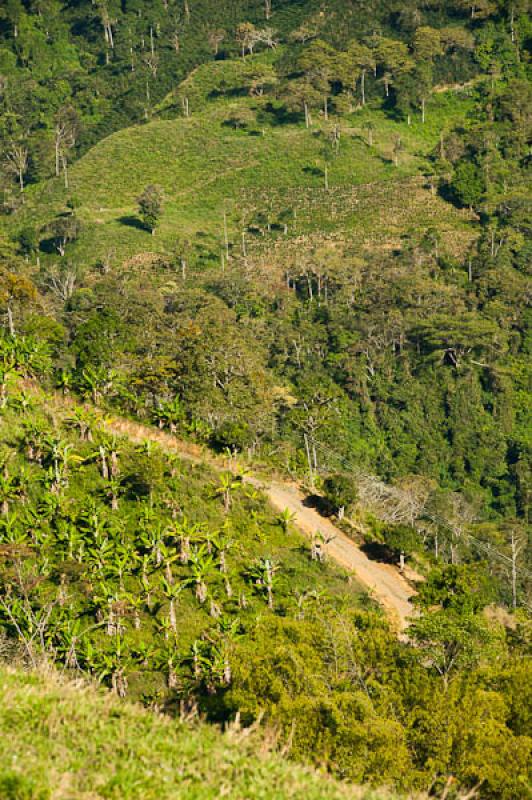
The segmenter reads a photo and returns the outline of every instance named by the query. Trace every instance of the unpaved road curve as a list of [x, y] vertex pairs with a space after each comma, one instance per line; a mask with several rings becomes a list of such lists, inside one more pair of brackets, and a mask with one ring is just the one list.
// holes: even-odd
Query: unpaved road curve
[[327, 555], [343, 567], [355, 574], [358, 581], [366, 587], [377, 601], [385, 608], [401, 634], [408, 624], [408, 619], [414, 612], [411, 600], [415, 592], [409, 584], [393, 566], [370, 560], [350, 538], [315, 510], [305, 505], [305, 497], [294, 485], [278, 482], [261, 482], [254, 479], [250, 482], [262, 489], [274, 507], [281, 511], [287, 509], [294, 514], [294, 520], [297, 527], [307, 535], [312, 536], [319, 531], [329, 540], [325, 548]]
[[[408, 624], [408, 619], [414, 612], [411, 599], [416, 592], [393, 566], [370, 560], [350, 538], [315, 510], [305, 505], [305, 497], [294, 484], [245, 476], [245, 481], [260, 489], [268, 498], [271, 504], [280, 512], [286, 509], [293, 513], [296, 526], [306, 535], [312, 537], [319, 531], [329, 540], [325, 547], [326, 554], [344, 568], [354, 573], [358, 581], [366, 588], [385, 610], [398, 632], [403, 633]], [[197, 463], [206, 462], [220, 470], [220, 462], [195, 445], [180, 440], [168, 433], [124, 419], [114, 418], [105, 423], [106, 427], [116, 433], [138, 442], [149, 440], [157, 443], [166, 449], [174, 451], [183, 458]]]
[[[273, 506], [281, 512], [287, 509], [294, 514], [294, 523], [305, 535], [312, 537], [319, 531], [329, 541], [325, 546], [326, 554], [344, 568], [354, 573], [357, 579], [383, 607], [397, 630], [402, 635], [408, 624], [408, 618], [415, 613], [411, 601], [415, 591], [395, 567], [371, 560], [363, 553], [355, 542], [315, 510], [305, 505], [305, 497], [294, 484], [266, 478], [262, 479], [250, 476], [243, 479], [258, 488], [266, 495]], [[217, 470], [229, 467], [197, 445], [182, 441], [167, 432], [122, 418], [115, 417], [101, 421], [103, 426], [112, 432], [139, 443], [151, 441], [187, 460], [197, 463], [205, 462]], [[70, 400], [56, 395], [54, 405], [66, 408], [73, 405]]]

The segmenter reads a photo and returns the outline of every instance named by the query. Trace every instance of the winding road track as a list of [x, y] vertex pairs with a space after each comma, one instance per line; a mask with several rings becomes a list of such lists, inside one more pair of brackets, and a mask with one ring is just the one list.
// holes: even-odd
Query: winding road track
[[[415, 612], [411, 601], [416, 592], [395, 566], [370, 560], [356, 543], [331, 522], [305, 503], [305, 496], [295, 484], [265, 477], [246, 476], [244, 480], [262, 491], [277, 510], [281, 512], [287, 509], [294, 515], [293, 520], [299, 530], [309, 537], [315, 536], [318, 532], [322, 534], [326, 543], [324, 547], [326, 554], [344, 568], [354, 574], [356, 578], [385, 610], [392, 623], [400, 635], [404, 635], [409, 619]], [[102, 425], [110, 432], [140, 443], [151, 441], [189, 461], [196, 463], [207, 463], [216, 470], [229, 469], [228, 465], [198, 446], [181, 440], [169, 433], [119, 417], [102, 420]], [[64, 410], [75, 405], [69, 398], [57, 395], [45, 399]]]
[[[371, 560], [362, 551], [357, 544], [331, 522], [305, 503], [305, 496], [294, 483], [248, 476], [243, 479], [262, 491], [277, 510], [281, 512], [287, 509], [294, 515], [293, 520], [298, 529], [311, 538], [319, 531], [326, 539], [325, 550], [327, 555], [347, 570], [353, 572], [357, 579], [386, 611], [392, 623], [399, 633], [403, 633], [408, 624], [408, 619], [414, 612], [411, 600], [416, 592], [395, 567]], [[207, 462], [216, 469], [223, 468], [221, 462], [193, 444], [179, 440], [168, 433], [124, 419], [114, 418], [104, 423], [108, 430], [138, 442], [152, 441], [188, 460], [198, 463]]]

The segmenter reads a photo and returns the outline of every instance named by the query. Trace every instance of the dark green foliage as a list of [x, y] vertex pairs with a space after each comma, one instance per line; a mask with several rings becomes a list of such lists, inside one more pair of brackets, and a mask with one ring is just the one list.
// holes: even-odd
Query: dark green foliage
[[153, 185], [148, 185], [138, 199], [139, 210], [139, 214], [142, 221], [147, 230], [153, 234], [155, 230], [163, 209], [163, 193], [160, 187]]
[[481, 170], [474, 162], [468, 161], [462, 161], [457, 167], [450, 185], [455, 196], [459, 202], [470, 207], [473, 207], [478, 205], [483, 196], [485, 185]]
[[342, 510], [348, 512], [356, 502], [358, 498], [355, 482], [349, 475], [339, 474], [335, 474], [327, 477], [323, 486], [324, 495], [331, 505], [336, 511]]

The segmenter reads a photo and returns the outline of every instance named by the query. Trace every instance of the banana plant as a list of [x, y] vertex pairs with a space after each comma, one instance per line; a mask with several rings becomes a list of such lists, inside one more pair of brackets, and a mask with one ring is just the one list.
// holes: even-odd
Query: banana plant
[[186, 564], [190, 561], [191, 546], [197, 544], [202, 544], [208, 535], [204, 526], [198, 523], [193, 523], [183, 516], [180, 521], [174, 521], [168, 532], [169, 537], [174, 540], [179, 553], [179, 559], [182, 564]]
[[78, 658], [78, 650], [84, 633], [80, 619], [74, 619], [68, 616], [65, 616], [60, 629], [55, 647], [56, 652], [63, 662], [67, 669], [81, 669], [80, 662]]
[[32, 378], [39, 374], [49, 374], [51, 367], [51, 361], [47, 344], [29, 337], [17, 337], [12, 346], [11, 353], [14, 359], [16, 368], [20, 373], [23, 378]]
[[55, 380], [55, 384], [58, 389], [60, 389], [63, 395], [66, 396], [70, 394], [72, 387], [73, 379], [72, 372], [63, 368], [56, 373]]
[[215, 559], [209, 554], [205, 545], [202, 545], [192, 551], [190, 561], [193, 580], [195, 587], [195, 595], [198, 601], [202, 604], [206, 601], [208, 594], [207, 579], [215, 569]]
[[163, 563], [165, 542], [165, 528], [160, 520], [155, 520], [140, 531], [139, 536], [140, 543], [143, 549], [150, 554], [152, 561], [156, 567], [160, 567]]
[[259, 589], [262, 593], [266, 594], [268, 607], [273, 610], [273, 591], [277, 581], [276, 574], [279, 569], [279, 565], [269, 558], [261, 558], [256, 560], [247, 571], [247, 575]]
[[68, 477], [69, 467], [75, 463], [79, 463], [83, 461], [81, 457], [72, 452], [73, 445], [52, 435], [45, 440], [44, 461], [44, 466], [52, 470], [51, 475], [53, 478], [51, 482], [51, 492], [58, 494], [68, 486]]
[[169, 582], [166, 578], [162, 577], [162, 589], [165, 597], [169, 604], [168, 620], [170, 629], [174, 634], [177, 633], [177, 623], [176, 606], [180, 596], [184, 589], [189, 585], [189, 581], [185, 581], [180, 583]]
[[211, 642], [200, 639], [192, 643], [189, 654], [185, 661], [191, 665], [193, 676], [198, 687], [204, 687], [209, 694], [214, 694], [218, 688], [230, 685], [232, 678], [232, 674], [227, 649], [222, 645], [216, 645]]
[[107, 522], [102, 513], [102, 509], [94, 497], [88, 497], [84, 503], [82, 508], [77, 515], [76, 522], [85, 534], [88, 540], [96, 542], [99, 537], [107, 536]]
[[107, 576], [117, 579], [120, 592], [124, 592], [124, 579], [125, 575], [130, 574], [135, 570], [136, 551], [129, 545], [121, 544], [117, 546], [115, 544], [109, 558], [105, 561], [105, 571]]
[[154, 409], [153, 414], [154, 421], [156, 421], [160, 429], [168, 427], [172, 435], [176, 433], [180, 424], [184, 421], [185, 417], [184, 410], [178, 397], [176, 397], [169, 401], [161, 403]]
[[284, 534], [288, 532], [290, 524], [296, 519], [296, 515], [287, 508], [285, 508], [277, 517], [277, 522], [283, 528]]
[[16, 512], [15, 512], [6, 517], [0, 518], [0, 544], [5, 544], [17, 546], [24, 546], [27, 542], [29, 537], [27, 528], [22, 522]]
[[31, 420], [23, 420], [22, 423], [23, 432], [21, 438], [21, 444], [26, 452], [27, 460], [41, 464], [44, 458], [45, 444], [51, 432], [45, 427]]
[[208, 546], [210, 545], [211, 549], [209, 552], [215, 551], [218, 559], [220, 572], [225, 575], [228, 573], [227, 560], [227, 553], [233, 548], [235, 541], [231, 535], [229, 526], [226, 521], [220, 529], [216, 530], [208, 535]]
[[10, 506], [19, 496], [20, 492], [20, 488], [16, 477], [9, 474], [7, 464], [5, 462], [3, 466], [0, 470], [0, 512], [3, 516], [7, 516], [9, 514]]
[[304, 618], [308, 610], [318, 606], [328, 596], [326, 592], [313, 589], [315, 590], [294, 591], [294, 595], [297, 611], [296, 618], [300, 620]]
[[110, 683], [112, 691], [120, 697], [125, 697], [128, 689], [127, 669], [131, 664], [131, 659], [124, 654], [122, 636], [118, 633], [114, 638], [113, 642], [114, 646], [111, 651], [104, 651], [95, 648], [88, 639], [84, 649], [84, 660], [87, 666], [96, 677], [99, 682], [106, 681]]
[[231, 473], [223, 473], [220, 477], [218, 486], [214, 490], [215, 497], [221, 497], [223, 501], [224, 513], [228, 514], [232, 505], [234, 493], [239, 490], [241, 490], [243, 485], [241, 476], [236, 477]]
[[86, 457], [85, 461], [89, 462], [93, 461], [99, 463], [102, 478], [107, 481], [111, 478], [117, 478], [119, 473], [118, 462], [118, 457], [121, 451], [116, 436], [111, 436], [101, 435], [97, 447], [93, 453]]
[[93, 604], [96, 610], [96, 621], [101, 624], [105, 625], [105, 629], [108, 636], [120, 635], [123, 632], [124, 626], [122, 621], [127, 611], [128, 606], [127, 599], [122, 592], [118, 592], [110, 585], [104, 581], [100, 581], [97, 591], [92, 598]]
[[141, 617], [141, 611], [144, 605], [143, 600], [138, 594], [126, 593], [126, 597], [133, 620], [133, 626], [135, 630], [140, 630], [142, 622]]
[[22, 414], [25, 415], [35, 407], [34, 399], [28, 393], [22, 390], [12, 398], [10, 402], [14, 408]]
[[110, 502], [110, 507], [112, 511], [117, 511], [119, 508], [119, 499], [124, 490], [124, 488], [121, 480], [117, 478], [111, 477], [104, 488], [105, 493]]
[[8, 401], [8, 388], [10, 380], [16, 372], [16, 363], [13, 357], [3, 353], [0, 359], [0, 408], [5, 408]]
[[91, 570], [96, 572], [102, 579], [108, 567], [108, 563], [114, 552], [113, 543], [106, 537], [100, 537], [87, 547], [85, 559]]
[[103, 397], [109, 394], [116, 383], [118, 377], [116, 372], [102, 367], [89, 367], [83, 370], [79, 383], [79, 387], [82, 395], [89, 397], [96, 406], [102, 401]]
[[158, 652], [152, 643], [140, 641], [131, 648], [131, 658], [139, 665], [144, 668], [149, 667], [151, 662], [158, 660]]
[[67, 428], [75, 430], [78, 434], [81, 441], [89, 442], [93, 442], [95, 430], [98, 424], [98, 416], [93, 410], [85, 408], [82, 406], [76, 406], [71, 415], [65, 419], [65, 424]]

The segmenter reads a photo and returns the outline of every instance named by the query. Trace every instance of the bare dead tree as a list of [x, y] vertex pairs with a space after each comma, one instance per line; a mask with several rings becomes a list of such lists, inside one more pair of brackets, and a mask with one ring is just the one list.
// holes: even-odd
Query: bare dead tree
[[209, 32], [208, 38], [209, 44], [215, 56], [217, 56], [219, 52], [219, 46], [224, 40], [226, 36], [226, 32], [222, 29], [216, 29]]
[[64, 175], [65, 188], [68, 188], [68, 152], [75, 146], [78, 129], [78, 121], [76, 112], [70, 108], [63, 108], [57, 116], [54, 131], [55, 167], [55, 175], [59, 176], [62, 168]]
[[28, 149], [23, 143], [17, 142], [12, 142], [6, 151], [5, 156], [5, 165], [8, 172], [16, 176], [19, 184], [20, 192], [24, 192], [24, 178], [28, 165]]
[[73, 295], [76, 285], [77, 277], [75, 269], [71, 268], [60, 270], [54, 266], [49, 273], [46, 281], [46, 285], [54, 295], [64, 302], [67, 302]]

